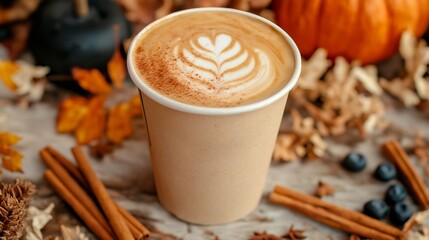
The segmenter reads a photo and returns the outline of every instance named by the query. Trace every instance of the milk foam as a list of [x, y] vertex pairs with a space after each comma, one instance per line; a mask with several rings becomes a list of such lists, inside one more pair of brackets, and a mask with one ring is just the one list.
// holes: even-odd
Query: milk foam
[[[186, 16], [181, 16], [149, 31], [146, 36], [141, 38], [139, 47], [134, 54], [137, 69], [140, 70], [140, 75], [151, 87], [170, 98], [186, 103], [214, 107], [225, 107], [239, 105], [254, 101], [266, 97], [284, 86], [293, 68], [293, 63], [291, 51], [284, 39], [273, 29], [267, 25], [254, 19], [234, 13], [207, 12], [203, 13], [194, 13], [188, 20]], [[228, 21], [222, 18], [223, 13], [227, 15]], [[176, 31], [175, 27], [179, 27], [184, 32]], [[184, 27], [188, 23], [188, 29]]]

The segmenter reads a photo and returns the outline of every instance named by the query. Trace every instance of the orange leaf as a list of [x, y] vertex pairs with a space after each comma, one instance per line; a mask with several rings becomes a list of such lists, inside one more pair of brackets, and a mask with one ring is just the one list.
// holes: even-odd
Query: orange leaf
[[120, 52], [120, 49], [117, 47], [112, 57], [108, 63], [107, 65], [108, 73], [116, 89], [122, 89], [123, 87], [123, 81], [124, 81], [126, 77], [126, 73], [125, 62]]
[[115, 106], [110, 109], [108, 121], [107, 126], [107, 136], [110, 141], [114, 143], [119, 144], [127, 137], [129, 137], [132, 133], [132, 118], [130, 105], [127, 103], [120, 103], [119, 105]]
[[0, 80], [2, 80], [5, 86], [11, 90], [15, 90], [18, 88], [17, 87], [12, 78], [13, 75], [19, 71], [19, 66], [15, 63], [11, 61], [0, 61]]
[[102, 135], [104, 131], [105, 127], [106, 117], [106, 112], [104, 108], [104, 103], [107, 97], [103, 96], [98, 96], [91, 98], [88, 107], [89, 107], [89, 112], [82, 120], [75, 132], [75, 136], [78, 144], [87, 144], [96, 139], [99, 139]]
[[73, 68], [72, 69], [72, 73], [73, 77], [79, 84], [82, 88], [94, 94], [97, 94], [108, 93], [112, 90], [110, 86], [107, 82], [105, 78], [102, 74], [98, 69], [91, 69], [89, 70], [76, 67], [75, 67]]
[[14, 145], [22, 139], [20, 137], [15, 135], [11, 133], [3, 132], [5, 133], [0, 133], [0, 146], [7, 145], [5, 146], [10, 146]]
[[23, 172], [22, 169], [22, 161], [23, 155], [17, 151], [13, 149], [8, 149], [7, 154], [4, 154], [2, 157], [2, 162], [3, 168], [4, 168], [12, 172]]
[[87, 115], [89, 111], [88, 104], [88, 100], [83, 97], [71, 97], [62, 101], [59, 108], [59, 112], [57, 118], [57, 131], [61, 133], [72, 132], [76, 129], [83, 118]]
[[142, 112], [142, 107], [140, 99], [140, 96], [137, 95], [132, 97], [129, 104], [130, 104], [132, 118], [133, 117], [141, 116], [143, 111]]

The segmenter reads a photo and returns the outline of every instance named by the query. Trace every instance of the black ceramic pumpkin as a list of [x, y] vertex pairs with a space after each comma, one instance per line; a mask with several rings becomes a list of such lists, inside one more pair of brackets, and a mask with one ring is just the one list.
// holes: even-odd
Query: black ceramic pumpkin
[[119, 38], [122, 40], [130, 36], [130, 28], [128, 23], [124, 17], [123, 13], [116, 3], [110, 0], [89, 0], [89, 13], [85, 16], [78, 16], [74, 10], [74, 2], [71, 0], [44, 0], [34, 15], [33, 23], [30, 35], [29, 46], [33, 54], [38, 65], [50, 66], [52, 74], [69, 74], [72, 67], [97, 68], [105, 71], [107, 63], [113, 54], [115, 47], [115, 39], [114, 24], [119, 25], [120, 29]]

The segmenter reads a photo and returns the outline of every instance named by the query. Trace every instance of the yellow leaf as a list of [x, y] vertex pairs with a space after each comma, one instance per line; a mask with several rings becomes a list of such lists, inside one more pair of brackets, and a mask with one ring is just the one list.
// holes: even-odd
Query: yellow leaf
[[108, 93], [112, 90], [110, 86], [107, 82], [105, 78], [102, 74], [98, 69], [91, 69], [89, 70], [76, 67], [75, 67], [73, 68], [72, 69], [72, 74], [73, 78], [77, 81], [82, 88], [94, 94], [101, 94]]
[[132, 117], [142, 116], [142, 107], [139, 94], [131, 98], [130, 103], [131, 113]]
[[125, 62], [121, 55], [119, 47], [117, 47], [112, 57], [108, 63], [107, 65], [108, 73], [116, 89], [122, 89], [123, 87], [123, 81], [124, 81], [126, 77], [126, 73]]
[[104, 107], [104, 103], [107, 97], [104, 96], [97, 96], [90, 99], [89, 104], [89, 112], [82, 120], [75, 132], [75, 136], [78, 144], [87, 144], [94, 140], [99, 139], [103, 134], [105, 128], [106, 118], [106, 111]]
[[115, 106], [110, 109], [108, 121], [107, 126], [107, 136], [110, 141], [114, 143], [119, 144], [127, 137], [129, 137], [132, 133], [132, 118], [130, 105], [127, 103], [122, 103], [116, 106]]
[[88, 104], [88, 99], [81, 97], [71, 97], [62, 101], [60, 105], [58, 114], [57, 119], [57, 131], [61, 133], [72, 132], [76, 129], [83, 118], [87, 115], [89, 111]]
[[9, 149], [7, 154], [4, 154], [2, 157], [2, 167], [12, 172], [23, 172], [22, 169], [22, 163], [23, 155], [17, 151], [12, 149]]
[[14, 134], [6, 132], [2, 132], [4, 133], [0, 133], [0, 145], [5, 145], [10, 146], [14, 145], [22, 139], [18, 136]]
[[19, 67], [15, 62], [9, 61], [0, 61], [0, 80], [2, 80], [5, 86], [11, 90], [15, 90], [18, 88], [17, 87], [12, 78], [13, 75], [19, 71]]

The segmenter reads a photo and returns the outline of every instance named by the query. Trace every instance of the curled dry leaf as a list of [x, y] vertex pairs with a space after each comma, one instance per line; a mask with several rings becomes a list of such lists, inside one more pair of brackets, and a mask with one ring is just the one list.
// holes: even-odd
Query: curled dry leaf
[[127, 103], [120, 103], [110, 109], [109, 114], [107, 125], [107, 136], [110, 141], [116, 144], [120, 144], [125, 138], [129, 137], [132, 133], [132, 117], [130, 105]]
[[0, 79], [6, 87], [8, 91], [16, 95], [22, 96], [26, 98], [30, 101], [39, 101], [43, 95], [46, 82], [44, 78], [49, 71], [48, 67], [35, 66], [24, 61], [0, 61]]
[[0, 133], [0, 154], [3, 168], [8, 170], [12, 172], [22, 172], [22, 163], [23, 155], [18, 151], [11, 147], [18, 143], [21, 139], [21, 138], [12, 133], [2, 132], [4, 133]]
[[405, 62], [405, 76], [390, 81], [382, 80], [382, 86], [392, 95], [396, 97], [404, 103], [407, 107], [420, 105], [421, 100], [429, 100], [429, 77], [427, 77], [429, 60], [429, 49], [424, 40], [417, 40], [411, 32], [405, 31], [401, 38], [399, 51]]
[[24, 240], [44, 240], [43, 233], [42, 235], [42, 230], [51, 219], [53, 218], [51, 214], [55, 206], [52, 202], [49, 206], [44, 209], [39, 209], [33, 206], [29, 207], [26, 219], [25, 232]]
[[317, 197], [321, 198], [325, 196], [333, 195], [335, 192], [333, 188], [324, 182], [323, 181], [319, 181], [318, 185], [316, 189], [315, 194]]
[[77, 67], [73, 67], [71, 72], [73, 77], [78, 83], [82, 88], [94, 94], [103, 94], [108, 93], [112, 90], [110, 86], [101, 72], [97, 69], [91, 69], [89, 70]]
[[292, 109], [291, 113], [293, 120], [292, 126], [292, 130], [289, 132], [279, 134], [275, 146], [273, 154], [273, 160], [278, 161], [292, 161], [298, 158], [308, 157], [310, 159], [317, 159], [323, 157], [324, 154], [327, 147], [327, 145], [323, 140], [317, 130], [314, 119], [310, 117], [305, 118], [304, 119], [296, 109]]
[[409, 240], [425, 240], [429, 238], [429, 227], [427, 226], [427, 222], [429, 215], [429, 210], [425, 210], [425, 211], [418, 212], [413, 215], [405, 224], [403, 228], [403, 231], [406, 235], [406, 239]]
[[69, 227], [62, 225], [61, 226], [61, 232], [63, 239], [64, 240], [89, 240], [89, 237], [86, 236], [85, 233], [82, 232], [80, 227], [79, 226], [73, 227]]
[[303, 73], [298, 82], [297, 89], [291, 93], [292, 99], [307, 111], [314, 120], [316, 128], [321, 136], [339, 135], [344, 133], [349, 128], [353, 127], [358, 128], [362, 137], [380, 127], [383, 121], [381, 117], [384, 111], [384, 104], [377, 96], [381, 94], [382, 90], [377, 81], [377, 69], [373, 66], [362, 67], [355, 63], [349, 64], [343, 57], [337, 57], [332, 68], [328, 69], [331, 63], [327, 58], [327, 54], [325, 50], [317, 50], [311, 58], [307, 61], [303, 61]]

